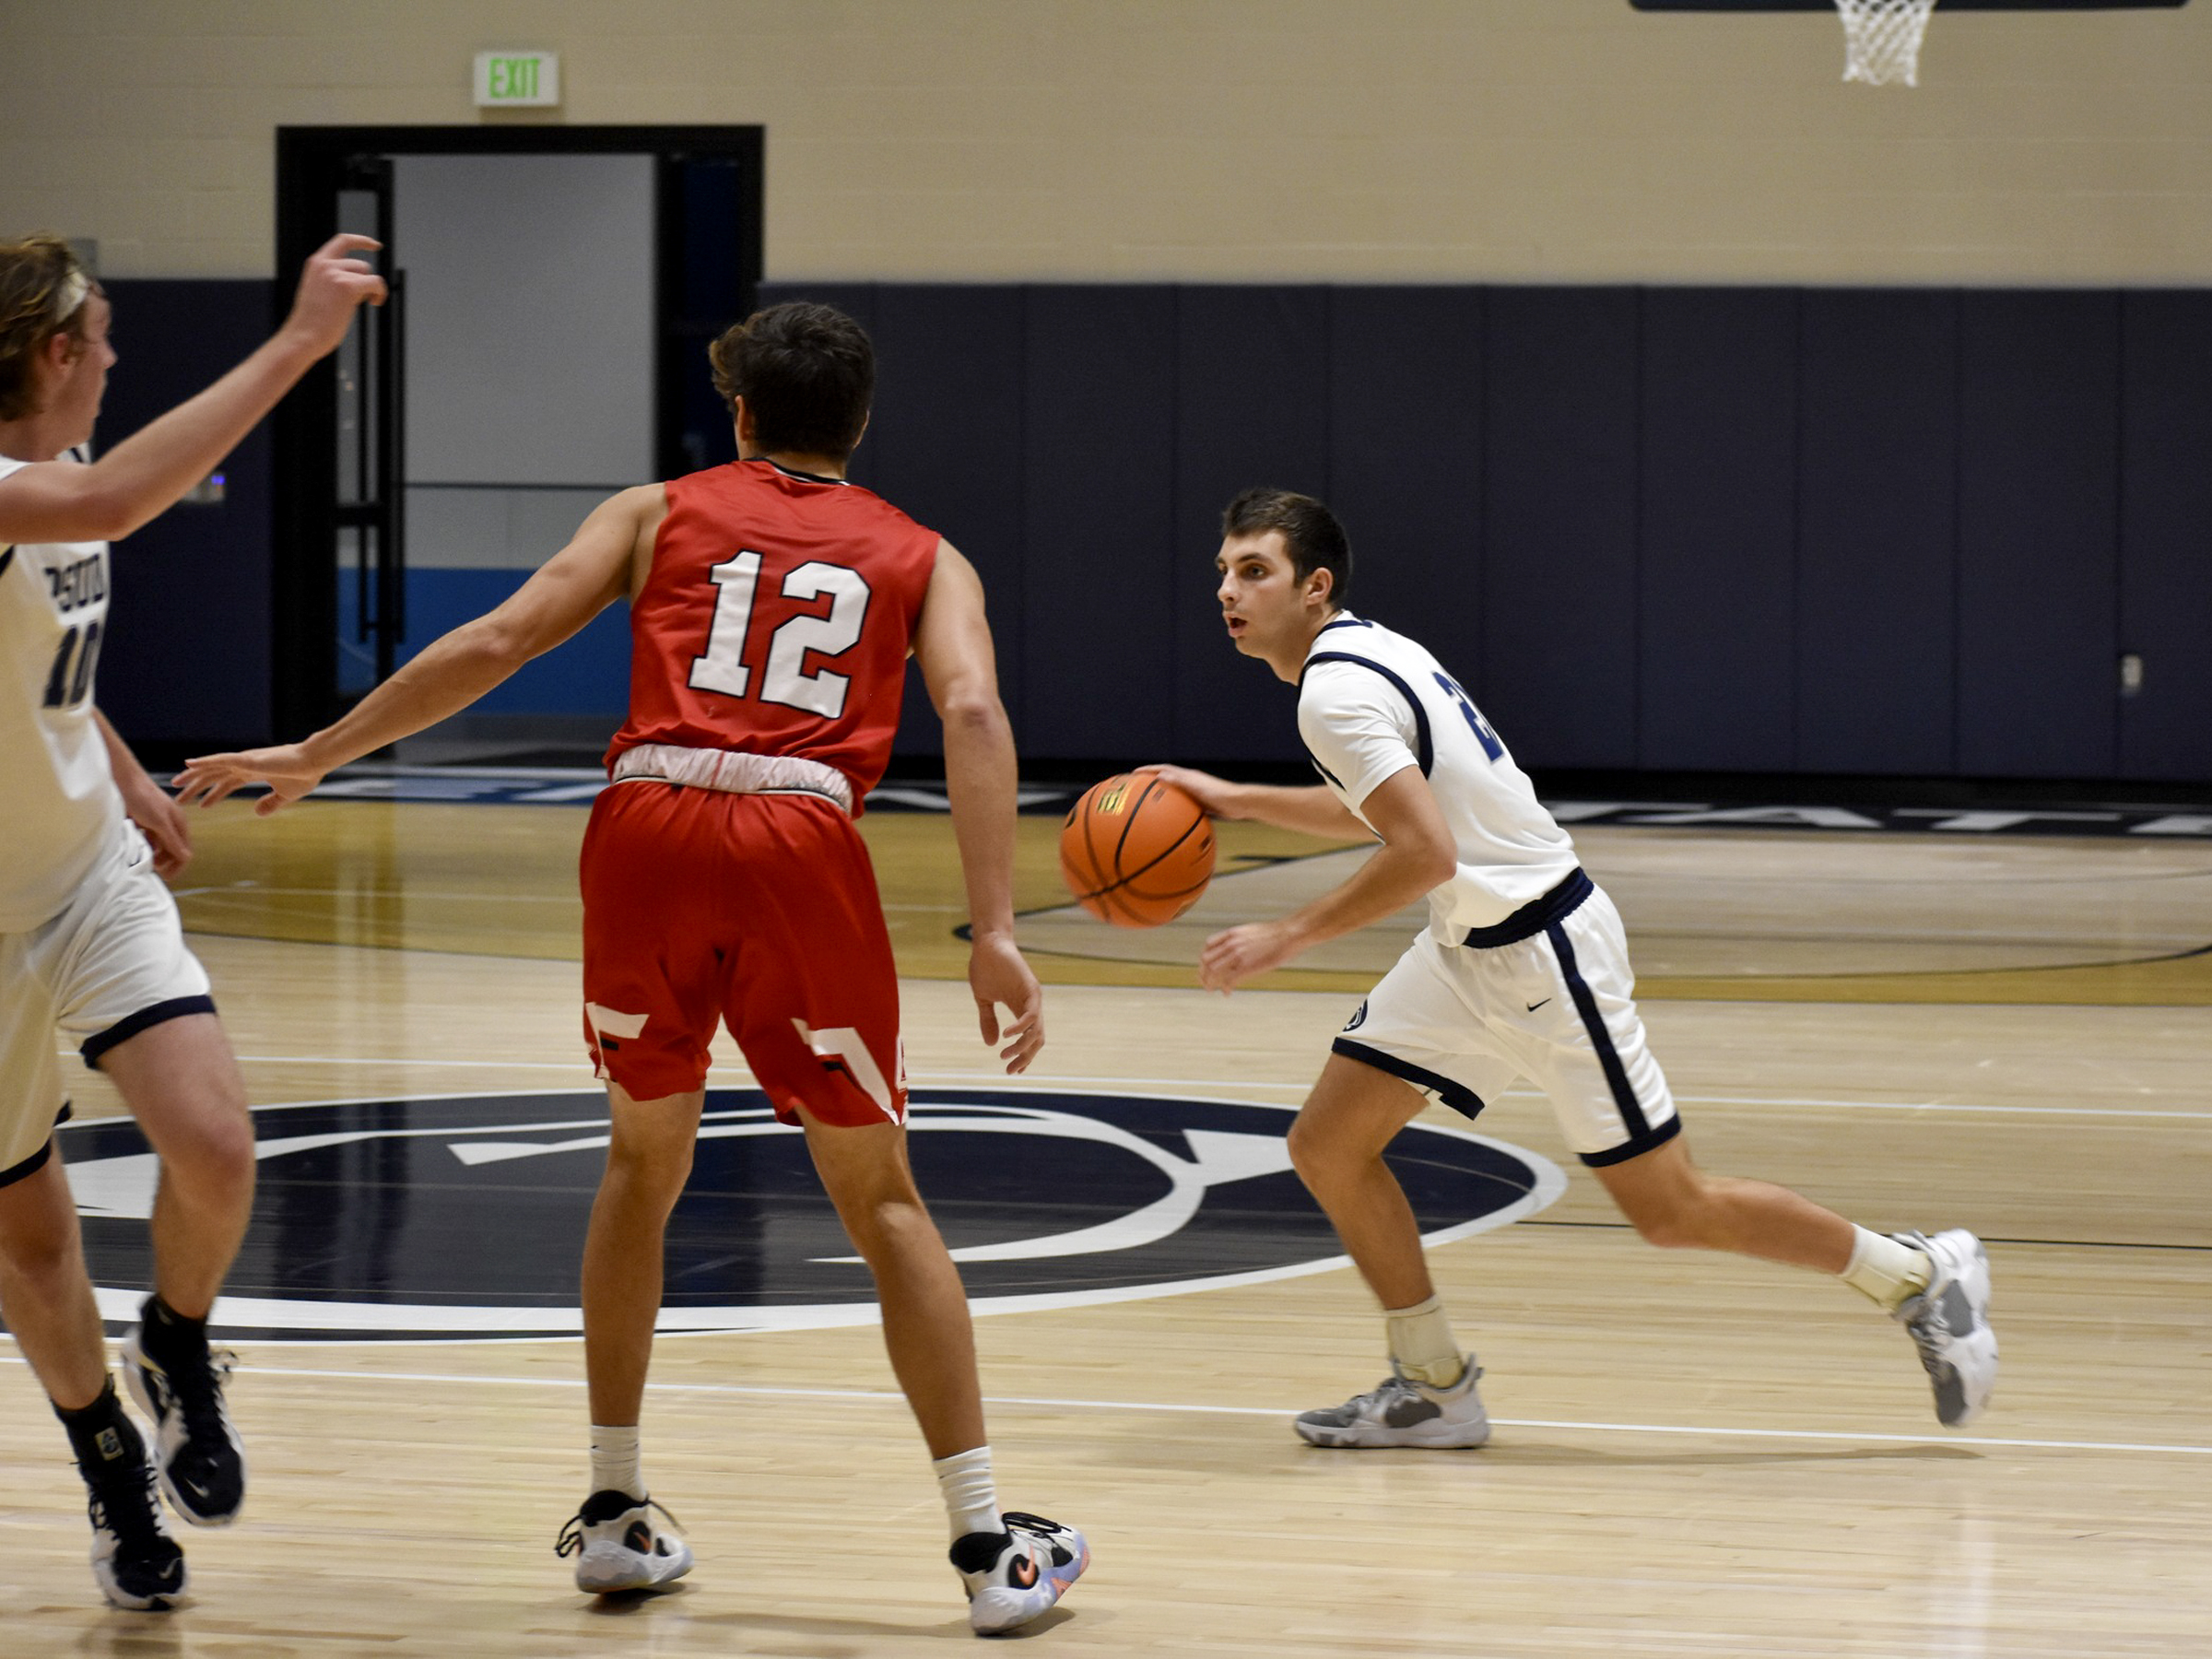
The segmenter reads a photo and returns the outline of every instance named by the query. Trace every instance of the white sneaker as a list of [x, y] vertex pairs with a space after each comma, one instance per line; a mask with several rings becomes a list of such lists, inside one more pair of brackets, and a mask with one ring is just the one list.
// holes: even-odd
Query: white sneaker
[[1006, 1511], [1002, 1516], [1006, 1531], [1000, 1534], [971, 1533], [954, 1544], [948, 1553], [970, 1597], [970, 1623], [978, 1634], [1002, 1634], [1031, 1621], [1052, 1607], [1088, 1566], [1091, 1556], [1080, 1532], [1031, 1514]]
[[692, 1551], [680, 1536], [657, 1525], [650, 1512], [657, 1510], [673, 1524], [676, 1518], [659, 1504], [613, 1488], [591, 1495], [557, 1538], [556, 1556], [579, 1555], [574, 1576], [578, 1589], [589, 1594], [606, 1594], [658, 1587], [686, 1574], [693, 1564]]
[[1461, 1379], [1450, 1387], [1440, 1389], [1408, 1377], [1393, 1362], [1393, 1374], [1371, 1392], [1355, 1396], [1342, 1406], [1302, 1412], [1293, 1421], [1295, 1431], [1309, 1443], [1328, 1448], [1471, 1448], [1482, 1446], [1489, 1437], [1489, 1424], [1476, 1386], [1483, 1371], [1468, 1355]]
[[1892, 1314], [1912, 1335], [1933, 1386], [1937, 1417], [1946, 1427], [1958, 1428], [1973, 1420], [1985, 1409], [1992, 1393], [1998, 1362], [1998, 1344], [1987, 1317], [1991, 1288], [1987, 1254], [1977, 1236], [1964, 1230], [1948, 1230], [1931, 1238], [1912, 1232], [1891, 1235], [1900, 1242], [1928, 1253], [1934, 1262], [1929, 1286], [1900, 1305]]

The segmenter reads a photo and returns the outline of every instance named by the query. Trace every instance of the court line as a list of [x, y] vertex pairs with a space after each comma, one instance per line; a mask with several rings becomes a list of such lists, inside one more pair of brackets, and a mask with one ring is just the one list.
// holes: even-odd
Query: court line
[[[1499, 1426], [1591, 1432], [1809, 1441], [1869, 1444], [1902, 1444], [2212, 1456], [2212, 1445], [2043, 1440], [2006, 1437], [1899, 1434], [1493, 1418]], [[586, 1382], [581, 1378], [539, 1378], [253, 1366], [246, 1374], [359, 1382], [382, 1381], [583, 1390]], [[985, 1405], [1132, 1413], [1217, 1415], [1280, 1418], [1295, 1415], [1295, 1408], [1011, 1395], [984, 1397]], [[853, 1400], [906, 1405], [905, 1395], [894, 1391], [787, 1387], [724, 1383], [647, 1382], [648, 1393]], [[10, 1355], [9, 1363], [26, 1363]]]

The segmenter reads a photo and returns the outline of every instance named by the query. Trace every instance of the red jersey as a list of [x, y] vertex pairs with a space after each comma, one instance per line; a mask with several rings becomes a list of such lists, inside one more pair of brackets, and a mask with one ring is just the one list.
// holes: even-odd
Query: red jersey
[[665, 483], [668, 510], [657, 534], [650, 572], [631, 611], [632, 654], [629, 718], [609, 747], [607, 764], [628, 748], [649, 743], [802, 758], [833, 765], [853, 782], [856, 803], [886, 771], [899, 719], [910, 648], [940, 538], [862, 486], [791, 472], [765, 460], [733, 463]]

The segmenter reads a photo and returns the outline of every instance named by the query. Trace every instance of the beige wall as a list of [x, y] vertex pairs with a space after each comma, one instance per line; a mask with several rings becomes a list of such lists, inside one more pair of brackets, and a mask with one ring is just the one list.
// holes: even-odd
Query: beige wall
[[561, 52], [568, 123], [762, 123], [768, 130], [768, 274], [784, 278], [2212, 282], [2212, 0], [2182, 10], [2053, 16], [1937, 13], [1916, 91], [1841, 86], [1840, 25], [1823, 15], [1653, 17], [1618, 0], [0, 0], [0, 234], [43, 227], [98, 239], [112, 276], [267, 276], [273, 257], [273, 128], [280, 124], [470, 124], [469, 60], [481, 48], [535, 45]]

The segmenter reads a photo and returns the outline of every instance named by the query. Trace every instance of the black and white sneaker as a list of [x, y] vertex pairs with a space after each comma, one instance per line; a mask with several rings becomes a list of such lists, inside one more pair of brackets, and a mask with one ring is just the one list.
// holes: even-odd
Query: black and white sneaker
[[1016, 1630], [1049, 1610], [1089, 1565], [1090, 1554], [1081, 1533], [1030, 1513], [1005, 1512], [1002, 1518], [1007, 1530], [1000, 1534], [972, 1533], [956, 1542], [948, 1553], [970, 1597], [970, 1624], [978, 1634], [1001, 1634]]
[[1933, 1264], [1930, 1282], [1923, 1291], [1901, 1303], [1892, 1314], [1911, 1334], [1931, 1382], [1939, 1421], [1947, 1428], [1962, 1427], [1983, 1414], [1992, 1394], [1998, 1364], [1998, 1343], [1988, 1319], [1991, 1287], [1987, 1253], [1975, 1234], [1955, 1228], [1931, 1236], [1912, 1232], [1892, 1235], [1898, 1241], [1929, 1254]]
[[180, 1515], [195, 1525], [219, 1527], [234, 1522], [243, 1501], [246, 1476], [242, 1445], [225, 1407], [224, 1388], [236, 1358], [227, 1350], [209, 1350], [202, 1339], [185, 1358], [170, 1355], [165, 1363], [149, 1355], [145, 1324], [138, 1326], [121, 1344], [122, 1367], [130, 1394], [155, 1425], [154, 1462], [162, 1492]]
[[673, 1524], [677, 1519], [655, 1501], [633, 1498], [619, 1489], [607, 1489], [593, 1494], [563, 1528], [557, 1540], [556, 1556], [579, 1555], [574, 1576], [578, 1589], [589, 1594], [606, 1594], [658, 1587], [686, 1574], [693, 1565], [693, 1552], [680, 1536], [657, 1525], [650, 1512], [656, 1510]]
[[1408, 1376], [1393, 1362], [1393, 1374], [1370, 1391], [1335, 1406], [1313, 1409], [1298, 1415], [1292, 1422], [1296, 1434], [1312, 1445], [1339, 1449], [1408, 1448], [1466, 1449], [1485, 1445], [1490, 1435], [1488, 1419], [1476, 1386], [1483, 1372], [1468, 1355], [1460, 1378], [1448, 1388], [1437, 1388]]
[[88, 1483], [88, 1507], [93, 1535], [90, 1559], [93, 1574], [108, 1601], [119, 1608], [141, 1611], [169, 1611], [185, 1593], [188, 1576], [182, 1554], [167, 1529], [157, 1491], [154, 1471], [141, 1442], [135, 1456], [118, 1459], [118, 1466]]

